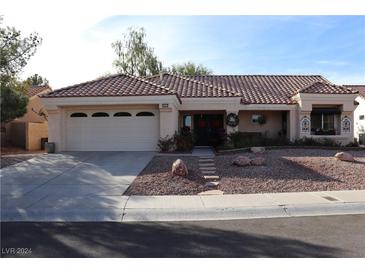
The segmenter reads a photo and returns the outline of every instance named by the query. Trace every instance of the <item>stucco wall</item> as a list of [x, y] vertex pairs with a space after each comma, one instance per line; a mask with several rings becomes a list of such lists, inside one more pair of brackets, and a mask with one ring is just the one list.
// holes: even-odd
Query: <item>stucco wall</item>
[[359, 117], [361, 115], [365, 115], [365, 99], [359, 96], [356, 100], [359, 104], [355, 110], [354, 113], [354, 122], [355, 120], [354, 129], [354, 137], [357, 138], [358, 138], [360, 133], [365, 133], [365, 118], [364, 120], [360, 120]]
[[[278, 133], [282, 128], [282, 111], [239, 111], [239, 132], [257, 132], [266, 133], [268, 137], [272, 138], [276, 138], [279, 136]], [[266, 123], [262, 125], [251, 122], [251, 118], [253, 114], [264, 115], [266, 119]]]
[[23, 117], [15, 119], [17, 120], [15, 121], [24, 122], [38, 122], [36, 123], [47, 121], [43, 118], [45, 117], [40, 116], [36, 113], [35, 112], [39, 112], [42, 108], [43, 110], [43, 105], [40, 98], [36, 96], [30, 98], [29, 102], [27, 106], [27, 112]]
[[28, 122], [26, 128], [26, 149], [29, 150], [40, 150], [41, 148], [41, 138], [47, 138], [48, 136], [48, 124], [47, 122], [41, 123], [36, 123]]

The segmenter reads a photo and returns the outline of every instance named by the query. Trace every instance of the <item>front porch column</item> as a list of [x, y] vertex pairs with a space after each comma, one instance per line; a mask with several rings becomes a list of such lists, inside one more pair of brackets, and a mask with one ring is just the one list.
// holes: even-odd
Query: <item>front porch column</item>
[[299, 138], [310, 138], [311, 136], [311, 111], [301, 111], [299, 115]]
[[54, 108], [56, 109], [47, 109], [48, 119], [48, 142], [54, 142], [55, 144], [55, 148], [56, 152], [62, 151], [65, 149], [64, 146], [64, 137], [63, 130], [64, 118], [63, 120], [64, 113], [63, 109], [59, 108]]
[[297, 134], [298, 130], [298, 119], [297, 114], [298, 114], [297, 110], [290, 110], [289, 113], [289, 139], [292, 143], [294, 141], [298, 138]]
[[[226, 122], [225, 120], [224, 122], [226, 125], [226, 129], [227, 135], [232, 134], [230, 133], [238, 132], [239, 130], [239, 125], [235, 126], [237, 127], [232, 127], [226, 124]], [[233, 113], [237, 115], [238, 117], [239, 115], [239, 110], [226, 110], [226, 115], [229, 115], [227, 114]]]
[[343, 136], [349, 139], [349, 142], [353, 140], [352, 139], [354, 129], [353, 116], [353, 112], [348, 112], [344, 111], [341, 113], [340, 134]]
[[159, 110], [160, 112], [160, 138], [171, 137], [178, 131], [178, 114], [179, 114], [177, 109], [173, 107], [167, 107], [160, 106]]

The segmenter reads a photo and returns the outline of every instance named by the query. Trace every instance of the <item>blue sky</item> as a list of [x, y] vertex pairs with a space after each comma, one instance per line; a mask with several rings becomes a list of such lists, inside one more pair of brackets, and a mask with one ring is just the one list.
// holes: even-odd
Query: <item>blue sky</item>
[[93, 79], [107, 72], [115, 72], [111, 64], [115, 56], [110, 44], [121, 37], [129, 26], [142, 27], [146, 29], [148, 42], [155, 50], [156, 54], [166, 66], [191, 61], [204, 65], [212, 69], [215, 74], [320, 74], [337, 84], [350, 84], [365, 83], [365, 16], [109, 16], [96, 19], [83, 20], [82, 16], [73, 21], [65, 21], [63, 25], [51, 20], [48, 25], [42, 21], [35, 25], [30, 21], [17, 27], [39, 31], [44, 40], [42, 45], [27, 67], [25, 74], [39, 73], [48, 78], [55, 88]]
[[147, 34], [147, 39], [157, 54], [166, 65], [190, 61], [203, 64], [211, 68], [215, 74], [321, 74], [336, 82], [365, 82], [365, 16], [184, 16], [180, 17], [162, 16], [114, 16], [105, 19], [93, 26], [84, 33], [85, 39], [98, 39], [100, 33], [116, 38], [128, 26], [145, 27]]

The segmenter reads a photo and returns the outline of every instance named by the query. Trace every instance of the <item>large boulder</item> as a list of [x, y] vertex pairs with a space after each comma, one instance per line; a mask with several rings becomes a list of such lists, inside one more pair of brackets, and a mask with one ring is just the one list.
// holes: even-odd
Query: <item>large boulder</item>
[[243, 156], [238, 156], [233, 160], [232, 164], [238, 166], [246, 166], [250, 165], [250, 163], [251, 161], [249, 157]]
[[183, 177], [186, 177], [188, 174], [188, 169], [186, 165], [181, 159], [177, 159], [172, 165], [172, 174], [175, 175]]
[[265, 165], [266, 159], [263, 157], [256, 157], [252, 159], [251, 160], [250, 164], [253, 165], [258, 166]]
[[256, 153], [264, 153], [265, 152], [265, 148], [263, 147], [251, 147], [251, 152]]
[[353, 156], [349, 153], [345, 152], [340, 152], [335, 154], [335, 158], [338, 160], [345, 161], [353, 162], [354, 160]]

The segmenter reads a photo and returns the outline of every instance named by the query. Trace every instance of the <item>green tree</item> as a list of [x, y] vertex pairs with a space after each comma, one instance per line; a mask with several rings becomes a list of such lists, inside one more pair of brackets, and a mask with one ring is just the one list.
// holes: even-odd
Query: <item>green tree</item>
[[32, 86], [37, 86], [48, 85], [49, 83], [49, 81], [45, 78], [37, 74], [35, 74], [31, 76], [26, 79], [27, 82]]
[[21, 32], [12, 27], [0, 27], [0, 74], [2, 83], [10, 80], [11, 78], [16, 77], [19, 72], [24, 68], [31, 57], [35, 54], [37, 46], [41, 43], [41, 39], [37, 33], [33, 33], [26, 37], [21, 37]]
[[167, 71], [174, 74], [178, 74], [182, 75], [191, 76], [204, 75], [208, 75], [212, 74], [212, 71], [206, 67], [202, 65], [197, 65], [192, 62], [186, 62], [188, 63], [181, 64], [177, 64], [170, 66], [172, 67], [167, 68]]
[[26, 114], [27, 110], [28, 98], [25, 94], [15, 89], [14, 85], [1, 86], [1, 123], [6, 123], [11, 121], [16, 118], [20, 117]]
[[[31, 34], [27, 37], [22, 37], [21, 32], [12, 27], [0, 27], [0, 82], [1, 100], [0, 104], [1, 110], [1, 122], [8, 122], [25, 114], [28, 101], [26, 93], [29, 87], [29, 83], [26, 81], [21, 81], [18, 79], [18, 75], [26, 65], [29, 60], [34, 54], [38, 45], [41, 43], [41, 38], [35, 33]], [[0, 23], [2, 23], [2, 16], [0, 19]]]
[[144, 29], [142, 28], [137, 29], [133, 28], [129, 28], [127, 33], [123, 35], [123, 39], [112, 43], [112, 47], [114, 50], [117, 56], [116, 60], [113, 63], [116, 68], [119, 72], [126, 73], [137, 76], [148, 76], [152, 75], [157, 74], [162, 70], [162, 64], [154, 54], [153, 48], [149, 47], [146, 41], [146, 34]]

